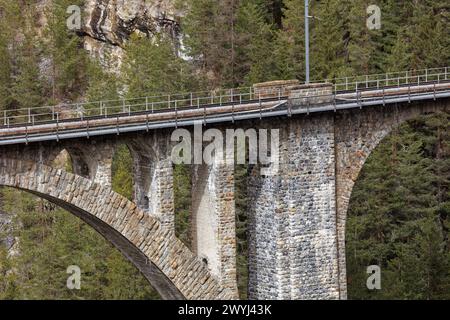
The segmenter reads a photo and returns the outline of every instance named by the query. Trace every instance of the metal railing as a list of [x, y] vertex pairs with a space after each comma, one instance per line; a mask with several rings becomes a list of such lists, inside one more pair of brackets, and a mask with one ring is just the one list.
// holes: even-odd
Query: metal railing
[[[271, 92], [269, 96], [260, 90], [256, 91], [253, 87], [183, 93], [127, 99], [107, 100], [90, 102], [66, 104], [4, 111], [0, 118], [0, 128], [23, 126], [33, 126], [48, 123], [58, 123], [64, 121], [82, 121], [88, 119], [97, 119], [115, 117], [124, 117], [134, 115], [174, 111], [176, 112], [189, 109], [212, 108], [210, 107], [242, 104], [254, 102], [271, 101], [280, 101], [287, 98], [289, 90], [282, 87], [278, 88], [275, 93]], [[409, 87], [427, 84], [439, 84], [450, 81], [449, 67], [437, 68], [390, 73], [331, 79], [315, 81], [317, 83], [329, 83], [333, 85], [333, 103], [337, 105], [336, 97], [338, 93], [354, 92], [357, 98], [361, 91], [376, 90], [385, 90], [389, 88]], [[315, 97], [310, 97], [311, 102]]]
[[371, 89], [380, 89], [384, 87], [398, 87], [408, 85], [419, 85], [425, 83], [434, 82], [439, 83], [450, 80], [450, 67], [443, 67], [441, 68], [434, 68], [396, 72], [392, 72], [381, 74], [375, 74], [351, 77], [346, 77], [322, 80], [316, 81], [319, 83], [325, 82], [333, 84], [335, 92], [344, 91], [353, 91]]

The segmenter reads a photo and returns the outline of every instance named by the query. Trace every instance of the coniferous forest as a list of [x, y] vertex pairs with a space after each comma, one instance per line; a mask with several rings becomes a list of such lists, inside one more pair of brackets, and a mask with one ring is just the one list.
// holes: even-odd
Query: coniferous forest
[[[121, 45], [124, 53], [117, 70], [109, 70], [117, 57], [105, 55], [100, 59], [88, 53], [83, 44], [83, 34], [67, 29], [67, 6], [84, 4], [85, 0], [0, 0], [0, 111], [9, 110], [20, 114], [20, 109], [60, 103], [147, 96], [168, 93], [248, 86], [254, 83], [282, 79], [304, 79], [304, 1], [297, 0], [171, 0], [179, 13], [179, 34], [153, 33], [132, 33]], [[350, 299], [450, 299], [450, 113], [425, 116], [409, 121], [390, 134], [371, 154], [356, 183], [350, 203], [346, 233], [348, 295]], [[134, 266], [90, 227], [77, 218], [46, 201], [13, 189], [0, 188], [0, 299], [159, 299], [158, 295]], [[450, 66], [450, 4], [448, 0], [397, 1], [393, 0], [311, 0], [311, 78], [317, 79]], [[236, 166], [236, 208], [238, 280], [241, 298], [246, 298], [247, 266], [246, 222], [247, 218], [247, 166]], [[176, 165], [174, 181], [176, 220], [176, 234], [189, 245], [190, 179], [189, 167]], [[113, 163], [113, 189], [132, 200], [132, 159], [125, 144], [116, 153]], [[366, 288], [366, 267], [375, 264], [382, 268], [382, 289], [371, 291]], [[69, 290], [66, 286], [68, 265], [78, 265], [83, 271], [82, 290]], [[381, 30], [368, 30], [366, 7], [374, 3], [382, 9]], [[70, 155], [60, 154], [55, 165], [72, 171]]]

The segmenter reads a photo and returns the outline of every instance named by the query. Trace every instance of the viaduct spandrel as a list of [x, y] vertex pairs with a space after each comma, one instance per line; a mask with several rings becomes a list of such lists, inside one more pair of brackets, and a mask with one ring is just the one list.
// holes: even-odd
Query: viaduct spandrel
[[[262, 175], [257, 165], [250, 167], [249, 182], [248, 241], [249, 295], [250, 299], [346, 299], [345, 229], [346, 215], [353, 186], [363, 165], [371, 152], [389, 132], [407, 120], [423, 114], [450, 111], [450, 76], [446, 68], [341, 79], [306, 86], [294, 81], [283, 81], [256, 85], [251, 88], [112, 101], [105, 101], [37, 108], [2, 113], [0, 132], [0, 185], [23, 190], [55, 203], [88, 223], [122, 252], [145, 276], [164, 299], [238, 299], [236, 278], [235, 201], [234, 166], [217, 158], [211, 165], [193, 165], [191, 228], [192, 242], [189, 248], [175, 236], [172, 147], [171, 134], [177, 126], [193, 131], [192, 124], [199, 121], [207, 128], [215, 128], [222, 131], [229, 128], [279, 129], [278, 172], [274, 175]], [[133, 158], [134, 200], [129, 201], [111, 189], [111, 168], [115, 151], [120, 144], [127, 144]], [[73, 174], [53, 167], [54, 160], [63, 150], [68, 151], [72, 160]]]

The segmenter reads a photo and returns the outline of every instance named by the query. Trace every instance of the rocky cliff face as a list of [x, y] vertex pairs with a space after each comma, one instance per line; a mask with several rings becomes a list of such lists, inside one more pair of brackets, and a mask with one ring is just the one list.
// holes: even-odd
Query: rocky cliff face
[[175, 8], [174, 0], [86, 0], [84, 6], [83, 27], [80, 34], [84, 37], [85, 47], [90, 53], [106, 63], [105, 57], [109, 55], [115, 67], [119, 67], [123, 54], [123, 46], [132, 33], [141, 33], [151, 37], [160, 32], [164, 32], [170, 35], [177, 44], [180, 32], [179, 17], [183, 14]]

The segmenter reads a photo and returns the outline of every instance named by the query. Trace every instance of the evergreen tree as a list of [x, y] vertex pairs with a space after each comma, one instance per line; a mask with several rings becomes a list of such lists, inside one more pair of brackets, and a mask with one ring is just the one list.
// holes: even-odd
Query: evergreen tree
[[252, 1], [242, 1], [238, 9], [238, 13], [236, 25], [237, 40], [236, 41], [236, 51], [238, 63], [238, 67], [236, 71], [240, 79], [238, 82], [242, 83], [242, 79], [246, 80], [247, 85], [260, 82], [275, 80], [278, 76], [275, 71], [276, 65], [273, 40], [275, 35], [272, 25], [265, 22], [264, 11]]
[[347, 48], [349, 33], [348, 35], [349, 19], [348, 14], [351, 4], [349, 1], [335, 0], [320, 2], [312, 8], [314, 17], [311, 21], [312, 25], [311, 50], [311, 77], [314, 79], [322, 79], [340, 77], [346, 75], [350, 75], [351, 71], [348, 65], [348, 48]]
[[276, 57], [278, 74], [280, 79], [305, 79], [305, 56], [304, 17], [304, 5], [302, 2], [294, 0], [287, 0], [283, 3], [285, 4], [283, 24], [283, 29], [279, 32], [276, 40], [274, 53]]
[[82, 45], [81, 38], [76, 35], [75, 30], [69, 30], [66, 23], [68, 16], [66, 12], [67, 8], [71, 5], [82, 5], [85, 0], [53, 0], [49, 2], [46, 12], [46, 18], [48, 22], [45, 29], [45, 37], [42, 44], [42, 49], [45, 55], [50, 58], [51, 64], [51, 74], [50, 95], [54, 103], [63, 100], [76, 100], [85, 89], [86, 77], [87, 56]]
[[[430, 116], [411, 121], [390, 137], [375, 150], [368, 160], [355, 186], [351, 201], [347, 227], [347, 268], [350, 298], [367, 299], [448, 299], [448, 289], [450, 285], [450, 272], [448, 204], [449, 177], [448, 152], [449, 139], [448, 132], [448, 113], [436, 116]], [[372, 264], [380, 265], [382, 272], [382, 290], [369, 291], [365, 286], [366, 279], [365, 268]]]
[[[33, 38], [26, 34], [26, 38], [20, 48], [15, 52], [18, 52], [17, 61], [17, 67], [13, 76], [13, 82], [11, 86], [11, 97], [14, 105], [18, 108], [34, 108], [43, 106], [44, 102], [44, 95], [42, 83], [36, 50], [33, 45]], [[24, 110], [23, 114], [28, 114], [28, 112]]]
[[197, 87], [195, 75], [189, 65], [175, 54], [172, 44], [164, 37], [158, 37], [153, 41], [147, 38], [137, 35], [133, 35], [127, 44], [126, 49], [126, 56], [124, 60], [122, 72], [124, 81], [124, 85], [127, 89], [127, 96], [131, 98], [174, 93], [181, 92], [186, 92], [193, 90]]

